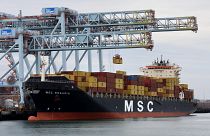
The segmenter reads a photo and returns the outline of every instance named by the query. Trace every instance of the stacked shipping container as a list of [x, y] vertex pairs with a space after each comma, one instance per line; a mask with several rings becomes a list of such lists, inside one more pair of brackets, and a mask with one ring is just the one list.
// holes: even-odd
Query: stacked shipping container
[[187, 84], [179, 84], [179, 79], [177, 78], [157, 78], [147, 77], [139, 75], [126, 75], [126, 72], [122, 71], [117, 71], [116, 73], [104, 72], [98, 72], [70, 71], [65, 71], [67, 72], [63, 72], [60, 74], [65, 76], [70, 80], [74, 81], [78, 88], [79, 88], [83, 91], [97, 93], [95, 92], [102, 93], [120, 94], [129, 95], [149, 96], [158, 97], [177, 98], [181, 97], [179, 96], [180, 92], [184, 92], [184, 98], [187, 99], [193, 99], [193, 91], [189, 89]]

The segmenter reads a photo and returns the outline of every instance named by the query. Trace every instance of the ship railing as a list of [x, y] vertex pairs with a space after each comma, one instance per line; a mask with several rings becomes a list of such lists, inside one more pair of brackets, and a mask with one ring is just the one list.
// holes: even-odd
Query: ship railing
[[[178, 98], [171, 98], [173, 97], [169, 98], [167, 97], [151, 96], [140, 96], [136, 95], [120, 94], [104, 93], [95, 92], [97, 93], [89, 92], [87, 92], [88, 95], [92, 97], [100, 98], [104, 98], [103, 97], [108, 99], [109, 98], [124, 98], [129, 99], [127, 98], [131, 99], [135, 99], [139, 100], [137, 99], [143, 100], [141, 99], [146, 100], [154, 100], [169, 101], [180, 101], [180, 99]], [[189, 102], [193, 100], [188, 99], [184, 99], [181, 101], [184, 101]]]
[[[46, 79], [44, 82], [48, 82], [57, 83], [74, 83], [74, 81], [68, 80], [70, 81], [58, 80], [54, 80]], [[28, 82], [40, 82], [38, 83], [42, 82], [44, 81], [42, 81], [39, 79], [29, 79]]]

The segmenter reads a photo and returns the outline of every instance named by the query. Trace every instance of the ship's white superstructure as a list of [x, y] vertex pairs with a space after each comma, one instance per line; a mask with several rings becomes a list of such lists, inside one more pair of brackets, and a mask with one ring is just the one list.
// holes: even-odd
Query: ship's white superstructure
[[170, 64], [168, 60], [166, 61], [161, 59], [159, 62], [158, 59], [154, 61], [152, 65], [147, 66], [143, 67], [140, 68], [141, 72], [143, 72], [144, 76], [150, 77], [161, 78], [178, 78], [180, 70], [181, 70], [181, 67], [177, 66], [179, 65], [174, 64]]

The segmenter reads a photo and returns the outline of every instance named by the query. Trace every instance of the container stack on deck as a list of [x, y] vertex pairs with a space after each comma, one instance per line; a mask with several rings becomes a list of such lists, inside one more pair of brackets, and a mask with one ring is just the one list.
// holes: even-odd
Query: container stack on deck
[[188, 85], [186, 84], [180, 84], [178, 78], [158, 78], [148, 77], [140, 75], [126, 75], [126, 72], [122, 71], [117, 71], [116, 73], [104, 72], [94, 72], [74, 71], [65, 71], [60, 74], [68, 78], [69, 80], [74, 81], [78, 88], [82, 90], [87, 92], [98, 93], [119, 94], [128, 95], [143, 96], [171, 98], [180, 98], [180, 92], [184, 92], [184, 99], [193, 99], [193, 90], [188, 89]]

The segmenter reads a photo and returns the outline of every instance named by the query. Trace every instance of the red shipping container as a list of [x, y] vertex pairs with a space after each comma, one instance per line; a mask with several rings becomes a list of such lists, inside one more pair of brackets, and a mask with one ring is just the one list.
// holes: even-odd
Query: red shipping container
[[163, 97], [163, 93], [161, 92], [157, 92], [157, 94], [159, 97]]
[[138, 81], [137, 85], [140, 86], [144, 86], [144, 82], [140, 81]]
[[121, 94], [123, 94], [123, 89], [116, 89], [116, 93]]
[[106, 90], [107, 88], [106, 92], [111, 93], [116, 93], [116, 89], [114, 88], [107, 87]]
[[157, 86], [157, 88], [163, 88], [164, 85], [162, 83], [158, 83]]
[[98, 92], [105, 93], [106, 91], [106, 87], [98, 87]]
[[151, 86], [151, 82], [150, 78], [145, 78], [144, 81], [144, 86], [146, 87], [150, 87]]
[[123, 79], [124, 77], [124, 75], [122, 74], [115, 74], [115, 78]]
[[100, 82], [106, 82], [107, 80], [107, 78], [105, 77], [97, 77], [97, 81]]
[[138, 80], [139, 82], [143, 82], [145, 77], [141, 76], [139, 76]]
[[97, 92], [97, 90], [98, 92], [97, 87], [88, 87], [87, 86], [86, 91], [93, 92]]
[[163, 79], [163, 84], [165, 87], [166, 83], [166, 79]]
[[107, 82], [106, 85], [107, 88], [115, 88], [115, 83], [113, 83]]
[[115, 78], [106, 78], [106, 82], [108, 83], [112, 83], [115, 84], [116, 80], [115, 82]]
[[150, 89], [151, 92], [156, 92], [157, 91], [157, 87], [155, 86], [151, 86]]
[[115, 78], [115, 73], [105, 72], [93, 72], [92, 74], [93, 76], [97, 76], [98, 78], [98, 76], [103, 77], [109, 77], [107, 78], [111, 77], [109, 78]]
[[184, 98], [189, 99], [190, 99], [190, 92], [188, 91], [184, 91]]
[[137, 85], [139, 83], [137, 81], [133, 80], [127, 80], [129, 81], [124, 80], [124, 84], [127, 85]]

